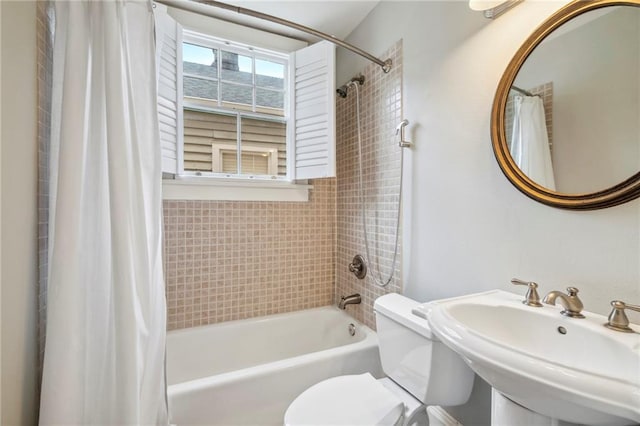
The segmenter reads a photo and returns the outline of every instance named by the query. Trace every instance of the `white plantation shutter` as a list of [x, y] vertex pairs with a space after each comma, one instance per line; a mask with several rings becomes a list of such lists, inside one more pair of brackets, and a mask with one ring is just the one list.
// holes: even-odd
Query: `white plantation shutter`
[[182, 88], [182, 26], [168, 15], [164, 6], [156, 3], [155, 8], [156, 30], [156, 52], [158, 68], [158, 110], [160, 133], [160, 138], [162, 150], [162, 171], [166, 173], [179, 174], [182, 170], [182, 138], [183, 120], [182, 101], [183, 97]]
[[293, 179], [302, 179], [332, 177], [336, 176], [335, 157], [335, 44], [324, 41], [295, 52], [292, 56], [290, 63], [293, 84], [292, 135], [294, 140], [291, 164], [293, 168]]

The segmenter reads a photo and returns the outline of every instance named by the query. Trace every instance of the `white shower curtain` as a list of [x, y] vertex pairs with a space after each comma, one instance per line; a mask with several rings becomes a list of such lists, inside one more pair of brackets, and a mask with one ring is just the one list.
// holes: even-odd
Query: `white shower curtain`
[[542, 99], [537, 96], [516, 96], [514, 102], [514, 117], [513, 130], [510, 147], [510, 152], [515, 162], [523, 173], [536, 183], [548, 189], [555, 190], [555, 183], [546, 125], [545, 113]]
[[161, 253], [162, 224], [161, 165], [156, 99], [154, 23], [150, 1], [55, 1], [56, 28], [54, 50], [51, 167], [50, 261], [46, 342], [41, 400], [40, 424], [94, 424], [168, 424], [164, 367], [166, 314]]

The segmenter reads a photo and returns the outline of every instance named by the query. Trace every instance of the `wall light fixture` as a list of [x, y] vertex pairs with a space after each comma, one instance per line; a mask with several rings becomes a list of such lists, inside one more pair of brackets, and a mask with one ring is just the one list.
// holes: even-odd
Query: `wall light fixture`
[[470, 9], [477, 11], [482, 11], [485, 17], [489, 19], [494, 19], [518, 4], [524, 0], [469, 0], [469, 5]]

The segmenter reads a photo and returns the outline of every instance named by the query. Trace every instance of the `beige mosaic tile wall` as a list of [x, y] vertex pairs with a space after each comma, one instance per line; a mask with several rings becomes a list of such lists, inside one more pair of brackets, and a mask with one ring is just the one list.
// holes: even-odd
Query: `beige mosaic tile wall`
[[51, 102], [53, 51], [53, 12], [48, 1], [37, 1], [37, 17], [36, 28], [37, 32], [38, 94], [38, 271], [39, 275], [38, 286], [38, 312], [39, 320], [38, 324], [39, 346], [39, 366], [41, 371], [43, 361], [46, 325], [47, 276], [48, 272], [48, 234], [49, 228], [48, 224], [49, 206], [49, 152], [51, 125]]
[[[363, 184], [366, 204], [368, 236], [372, 261], [368, 264], [379, 271], [385, 281], [391, 270], [394, 246], [395, 220], [399, 196], [400, 168], [400, 150], [395, 130], [402, 117], [402, 41], [399, 41], [380, 57], [393, 59], [393, 69], [386, 75], [375, 63], [368, 66], [361, 72], [365, 77], [365, 83], [361, 88], [361, 119], [363, 159]], [[391, 292], [402, 292], [400, 247], [393, 277], [386, 288], [378, 287], [374, 282], [371, 269], [364, 280], [358, 280], [347, 268], [354, 255], [361, 254], [366, 258], [361, 220], [361, 205], [358, 194], [358, 147], [356, 113], [356, 92], [352, 89], [345, 99], [337, 98], [337, 214], [336, 301], [342, 296], [357, 293], [362, 295], [362, 304], [347, 306], [347, 312], [370, 327], [376, 328], [372, 305], [378, 296]]]
[[334, 301], [335, 215], [335, 179], [312, 180], [314, 188], [310, 195], [310, 202], [229, 202], [207, 201], [164, 201], [165, 239], [165, 274], [169, 330], [330, 305]]
[[[373, 301], [382, 294], [401, 291], [400, 254], [391, 283], [385, 288], [376, 287], [370, 273], [364, 281], [356, 279], [347, 269], [354, 254], [365, 254], [357, 186], [358, 163], [355, 92], [351, 91], [347, 99], [337, 99], [337, 179], [313, 180], [314, 189], [309, 203], [179, 201], [164, 201], [165, 229], [165, 277], [167, 289], [168, 329], [176, 329], [334, 304], [343, 295], [361, 293], [363, 304], [348, 306], [347, 313], [374, 328]], [[400, 155], [394, 128], [402, 119], [402, 42], [398, 41], [383, 57], [391, 57], [395, 64], [389, 75], [373, 64], [362, 70], [367, 82], [361, 88], [361, 119], [362, 125], [364, 182], [371, 256], [383, 275], [387, 277], [391, 266], [400, 173]]]

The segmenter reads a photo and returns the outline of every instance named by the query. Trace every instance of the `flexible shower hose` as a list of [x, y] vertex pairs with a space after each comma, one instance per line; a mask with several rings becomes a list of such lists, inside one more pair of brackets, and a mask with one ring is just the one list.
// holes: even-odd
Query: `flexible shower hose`
[[399, 231], [401, 204], [402, 200], [403, 176], [403, 167], [404, 151], [401, 147], [400, 164], [400, 178], [398, 203], [396, 217], [393, 258], [390, 271], [387, 280], [383, 279], [379, 264], [375, 269], [370, 252], [370, 248], [366, 221], [367, 211], [364, 193], [363, 182], [362, 155], [362, 142], [360, 116], [360, 95], [357, 83], [352, 82], [349, 84], [354, 86], [356, 90], [356, 115], [357, 127], [358, 149], [358, 165], [359, 175], [358, 177], [359, 199], [361, 206], [361, 216], [364, 238], [366, 254], [366, 261], [372, 274], [373, 280], [376, 285], [381, 287], [385, 287], [390, 283], [393, 278], [397, 262]]

